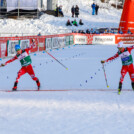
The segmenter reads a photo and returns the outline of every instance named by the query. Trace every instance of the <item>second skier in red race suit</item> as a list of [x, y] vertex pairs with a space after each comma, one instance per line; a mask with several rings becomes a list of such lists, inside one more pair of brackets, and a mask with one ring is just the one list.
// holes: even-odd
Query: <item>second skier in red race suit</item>
[[120, 79], [118, 90], [118, 94], [120, 94], [122, 89], [122, 84], [125, 76], [128, 71], [130, 77], [133, 90], [134, 90], [134, 72], [133, 59], [131, 53], [132, 49], [134, 49], [134, 46], [132, 46], [124, 48], [123, 46], [123, 42], [119, 42], [117, 48], [118, 48], [118, 52], [112, 57], [111, 57], [106, 60], [100, 62], [103, 63], [108, 62], [118, 57], [120, 57], [122, 62], [121, 76]]
[[21, 48], [19, 44], [17, 44], [15, 45], [15, 49], [17, 53], [16, 56], [15, 56], [11, 59], [6, 62], [5, 64], [1, 64], [1, 66], [4, 66], [12, 62], [17, 59], [20, 60], [21, 65], [22, 67], [19, 71], [15, 82], [14, 85], [13, 89], [11, 90], [16, 91], [17, 89], [18, 82], [20, 78], [20, 77], [26, 73], [28, 73], [34, 81], [36, 81], [38, 88], [39, 91], [40, 87], [40, 83], [38, 78], [34, 76], [36, 75], [35, 74], [33, 68], [31, 64], [32, 62], [31, 58], [29, 54], [29, 51], [35, 46], [35, 42], [33, 38], [32, 40], [32, 42], [31, 46], [23, 50]]

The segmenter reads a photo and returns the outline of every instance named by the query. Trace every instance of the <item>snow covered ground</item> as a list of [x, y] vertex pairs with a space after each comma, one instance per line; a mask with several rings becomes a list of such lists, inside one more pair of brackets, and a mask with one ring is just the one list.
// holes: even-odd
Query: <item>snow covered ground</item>
[[[102, 27], [103, 28], [108, 27], [112, 28], [113, 27], [118, 27], [119, 25], [122, 10], [115, 10], [117, 9], [111, 7], [107, 4], [101, 3], [100, 0], [96, 0], [95, 2], [100, 6], [98, 13], [100, 13], [96, 16], [97, 15], [92, 16], [92, 12], [91, 5], [93, 2], [93, 0], [59, 0], [58, 5], [62, 5], [63, 7], [63, 9], [64, 17], [56, 17], [49, 15], [45, 14], [40, 17], [40, 19], [17, 19], [19, 20], [11, 19], [0, 19], [0, 36], [11, 36], [22, 35], [23, 32], [23, 35], [36, 35], [40, 32], [43, 34], [41, 35], [52, 34], [56, 34], [63, 33], [72, 32], [72, 30], [84, 30], [94, 28], [98, 28]], [[80, 19], [82, 19], [84, 24], [85, 25], [76, 27], [74, 26], [68, 26], [68, 28], [65, 24], [69, 18], [71, 22], [72, 21], [75, 19], [71, 17], [71, 7], [74, 5], [78, 5], [80, 9], [80, 13], [79, 18], [76, 19], [78, 23]], [[48, 0], [44, 0], [45, 8], [46, 10], [46, 1]]]
[[[116, 46], [94, 45], [74, 45], [76, 46], [66, 47], [62, 49], [50, 51], [50, 53], [54, 56], [61, 62], [68, 67], [68, 71], [64, 68], [45, 53], [39, 52], [31, 55], [36, 76], [40, 79], [41, 83], [41, 90], [48, 90], [49, 88], [50, 91], [34, 92], [0, 92], [0, 134], [25, 134], [45, 134], [85, 134], [89, 133], [96, 134], [133, 134], [134, 130], [133, 123], [134, 125], [133, 115], [134, 117], [134, 101], [133, 97], [134, 93], [131, 88], [130, 80], [128, 74], [126, 75], [123, 86], [123, 90], [120, 96], [117, 93], [117, 89], [120, 76], [121, 62], [119, 58], [110, 63], [105, 66], [109, 87], [108, 89], [106, 86], [104, 75], [100, 61], [109, 57], [115, 54], [117, 50]], [[20, 63], [17, 60], [12, 63], [8, 64], [6, 67], [0, 68], [0, 90], [11, 90], [16, 77], [16, 74], [20, 67]], [[27, 89], [36, 89], [36, 85], [27, 74], [22, 76], [19, 82], [18, 90]], [[51, 90], [64, 90], [66, 89], [70, 89], [70, 91], [51, 91]], [[7, 59], [0, 61], [0, 63], [4, 63]], [[104, 91], [100, 90], [104, 88]], [[134, 55], [132, 50], [133, 57]], [[130, 89], [129, 91], [126, 89]]]

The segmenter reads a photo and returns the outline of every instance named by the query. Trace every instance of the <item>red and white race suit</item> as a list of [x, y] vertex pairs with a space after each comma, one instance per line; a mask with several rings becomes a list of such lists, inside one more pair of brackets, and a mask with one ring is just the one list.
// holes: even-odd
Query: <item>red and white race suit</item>
[[133, 59], [131, 53], [132, 49], [134, 49], [134, 46], [130, 46], [130, 47], [123, 48], [125, 49], [121, 52], [122, 51], [119, 51], [113, 56], [106, 60], [104, 61], [106, 62], [110, 61], [118, 57], [120, 57], [122, 62], [122, 67], [121, 72], [120, 83], [123, 83], [124, 78], [127, 72], [129, 73], [130, 78], [133, 83], [134, 81], [134, 72]]
[[17, 84], [21, 76], [25, 74], [26, 73], [28, 73], [34, 81], [37, 81], [38, 79], [39, 78], [35, 77], [35, 74], [32, 66], [31, 63], [32, 62], [29, 54], [29, 51], [33, 48], [34, 44], [32, 44], [31, 47], [27, 48], [21, 51], [23, 52], [20, 54], [16, 54], [16, 56], [15, 56], [11, 59], [6, 62], [5, 65], [6, 65], [16, 60], [17, 59], [19, 59], [22, 67], [19, 71], [17, 76], [16, 80]]

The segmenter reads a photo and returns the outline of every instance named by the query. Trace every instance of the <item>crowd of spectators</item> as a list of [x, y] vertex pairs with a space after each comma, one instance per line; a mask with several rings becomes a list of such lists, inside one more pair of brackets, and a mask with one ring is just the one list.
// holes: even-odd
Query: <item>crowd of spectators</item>
[[82, 22], [82, 19], [79, 20], [79, 25], [78, 24], [75, 18], [73, 21], [71, 21], [68, 19], [66, 23], [66, 26], [72, 26], [72, 25], [76, 26], [83, 25], [85, 24]]
[[[90, 34], [123, 34], [123, 33], [121, 29], [119, 30], [116, 28], [104, 28], [96, 29], [90, 28], [92, 29], [80, 30], [73, 30], [72, 33], [77, 33]], [[129, 30], [131, 29], [128, 29], [127, 34], [131, 34], [133, 33]]]

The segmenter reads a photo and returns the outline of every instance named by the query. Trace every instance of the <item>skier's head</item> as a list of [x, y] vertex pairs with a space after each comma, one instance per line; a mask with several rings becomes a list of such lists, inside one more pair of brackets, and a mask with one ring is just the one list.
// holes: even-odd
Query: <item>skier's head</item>
[[123, 42], [121, 41], [120, 41], [117, 46], [118, 49], [125, 48], [123, 46]]
[[21, 50], [21, 48], [19, 44], [16, 44], [15, 47], [16, 52], [20, 50]]

